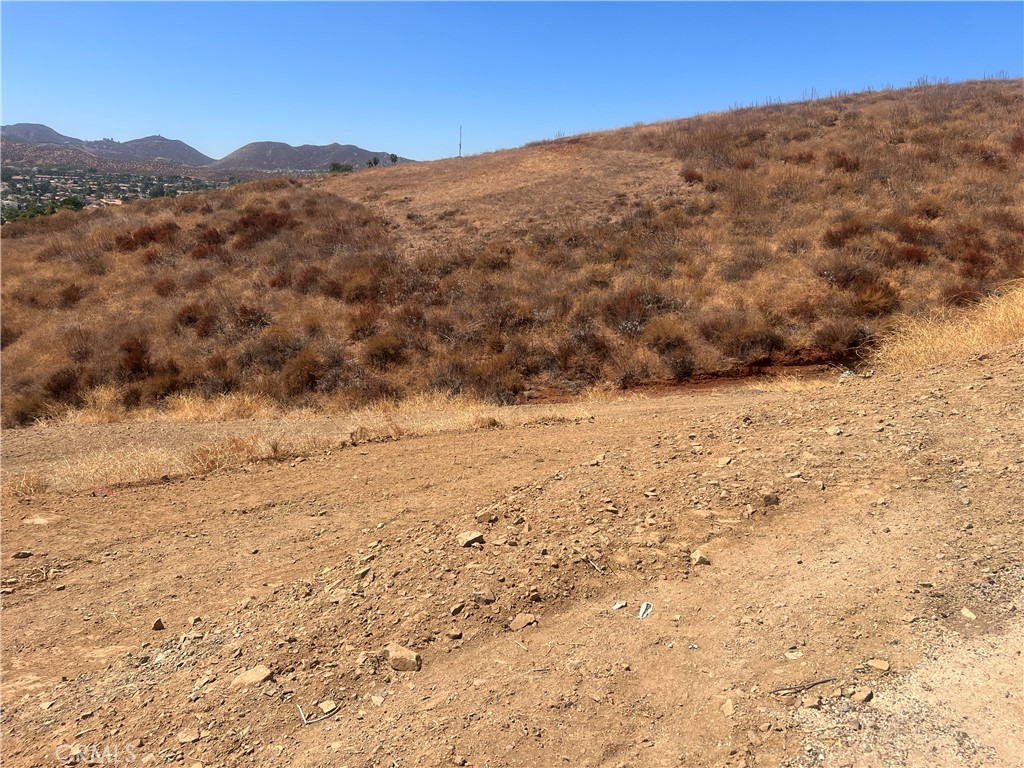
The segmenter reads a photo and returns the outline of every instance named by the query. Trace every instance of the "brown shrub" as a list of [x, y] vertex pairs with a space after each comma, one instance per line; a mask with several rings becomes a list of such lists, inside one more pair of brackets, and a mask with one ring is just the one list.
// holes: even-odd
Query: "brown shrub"
[[160, 296], [165, 298], [175, 293], [178, 287], [176, 282], [172, 276], [165, 276], [158, 279], [153, 283], [152, 287], [155, 293]]
[[42, 393], [38, 392], [9, 395], [3, 401], [4, 408], [3, 423], [4, 427], [21, 427], [30, 425], [49, 416], [53, 409], [52, 405]]
[[286, 362], [282, 368], [280, 377], [286, 396], [293, 397], [318, 390], [326, 372], [323, 360], [314, 350], [307, 348], [297, 353]]
[[243, 250], [249, 249], [258, 242], [269, 238], [284, 230], [295, 227], [298, 223], [294, 216], [289, 212], [256, 209], [245, 212], [227, 228], [227, 233], [234, 236], [232, 244], [236, 249]]
[[676, 305], [675, 300], [660, 293], [653, 282], [628, 286], [614, 293], [601, 303], [601, 312], [610, 328], [626, 335], [634, 336], [641, 333], [648, 320], [656, 314], [674, 309]]
[[390, 330], [384, 330], [368, 338], [363, 342], [361, 350], [364, 363], [370, 366], [378, 368], [385, 368], [402, 362], [405, 357], [406, 345], [404, 338]]
[[300, 293], [305, 294], [313, 293], [320, 285], [323, 275], [323, 271], [320, 267], [313, 265], [308, 265], [301, 268], [296, 275], [293, 282], [294, 289]]
[[851, 317], [832, 317], [824, 320], [814, 329], [813, 338], [813, 346], [831, 356], [841, 356], [865, 345], [871, 339], [871, 328], [862, 321]]
[[274, 321], [271, 313], [261, 306], [242, 302], [236, 306], [234, 312], [234, 324], [237, 329], [245, 333], [254, 333], [270, 325]]
[[70, 367], [64, 367], [54, 372], [48, 377], [43, 386], [43, 390], [51, 400], [70, 405], [78, 405], [82, 402], [81, 393], [80, 371], [76, 368]]
[[0, 349], [7, 348], [21, 337], [22, 333], [19, 329], [17, 329], [6, 323], [0, 323]]
[[692, 376], [696, 368], [690, 337], [691, 329], [676, 317], [668, 315], [662, 315], [651, 319], [644, 332], [643, 339], [651, 347], [660, 353], [673, 378], [679, 381]]
[[77, 283], [71, 283], [60, 290], [58, 294], [58, 306], [65, 309], [73, 307], [79, 303], [87, 294], [87, 290]]
[[285, 362], [304, 348], [306, 343], [305, 339], [283, 325], [272, 325], [265, 328], [261, 334], [246, 345], [238, 356], [238, 363], [242, 368], [259, 367], [271, 370], [276, 370], [281, 368]]
[[285, 267], [275, 272], [268, 281], [268, 286], [277, 289], [283, 289], [291, 286], [293, 281], [291, 269]]
[[114, 246], [116, 250], [126, 252], [138, 249], [153, 243], [169, 245], [174, 243], [180, 228], [175, 222], [169, 220], [150, 225], [145, 225], [129, 233], [120, 234], [115, 236]]
[[150, 353], [149, 340], [144, 336], [132, 334], [124, 338], [119, 345], [120, 357], [118, 364], [118, 373], [123, 380], [130, 381], [136, 381], [148, 376], [153, 372], [154, 368]]
[[822, 240], [823, 244], [830, 248], [839, 249], [853, 238], [869, 234], [874, 230], [871, 224], [860, 216], [854, 215], [841, 222], [837, 225], [826, 230]]
[[682, 177], [686, 183], [691, 185], [701, 183], [703, 183], [705, 179], [703, 174], [696, 169], [688, 168], [681, 172]]
[[738, 358], [742, 362], [755, 362], [765, 358], [785, 347], [784, 339], [765, 316], [742, 307], [712, 307], [702, 311], [697, 326], [700, 333], [705, 339], [730, 357]]
[[841, 170], [848, 173], [852, 173], [860, 170], [861, 163], [860, 158], [842, 151], [834, 150], [830, 149], [827, 154], [827, 163], [829, 168], [833, 170]]

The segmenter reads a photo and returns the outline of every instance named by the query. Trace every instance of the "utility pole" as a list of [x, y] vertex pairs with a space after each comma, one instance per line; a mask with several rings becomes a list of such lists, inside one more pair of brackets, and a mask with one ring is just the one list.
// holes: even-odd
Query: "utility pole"
[[459, 146], [459, 155], [458, 155], [461, 159], [462, 155], [462, 127], [460, 124]]

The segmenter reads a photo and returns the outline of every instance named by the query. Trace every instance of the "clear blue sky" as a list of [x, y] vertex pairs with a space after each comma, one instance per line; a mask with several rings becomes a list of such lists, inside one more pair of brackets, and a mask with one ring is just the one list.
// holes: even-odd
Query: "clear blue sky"
[[34, 3], [2, 1], [2, 122], [40, 122], [75, 138], [127, 140], [157, 133], [184, 141], [216, 159], [253, 140], [277, 140], [295, 144], [350, 143], [421, 160], [456, 155], [459, 125], [464, 125], [464, 154], [517, 146], [537, 139], [684, 116], [768, 100], [796, 100], [811, 93], [907, 85], [922, 77], [961, 80], [995, 75], [1024, 76], [1024, 3], [450, 3]]

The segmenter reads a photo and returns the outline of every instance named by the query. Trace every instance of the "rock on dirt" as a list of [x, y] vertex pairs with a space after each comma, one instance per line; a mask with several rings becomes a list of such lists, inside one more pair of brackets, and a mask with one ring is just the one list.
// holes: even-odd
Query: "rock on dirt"
[[384, 654], [392, 669], [396, 671], [418, 671], [421, 669], [422, 661], [420, 654], [406, 647], [396, 644], [390, 644], [384, 648]]
[[468, 547], [477, 544], [484, 544], [484, 538], [482, 533], [477, 531], [466, 531], [458, 535], [457, 540], [460, 547]]
[[231, 688], [247, 687], [261, 683], [273, 677], [272, 671], [267, 667], [263, 665], [258, 665], [250, 669], [237, 675], [231, 683]]
[[519, 613], [515, 618], [510, 621], [509, 628], [512, 631], [519, 631], [537, 623], [537, 620], [535, 615], [531, 613]]
[[873, 692], [871, 688], [864, 686], [856, 688], [852, 696], [852, 700], [857, 703], [865, 703], [869, 701], [873, 698]]
[[711, 563], [710, 559], [703, 554], [699, 548], [691, 553], [690, 559], [693, 566], [706, 565], [710, 565]]

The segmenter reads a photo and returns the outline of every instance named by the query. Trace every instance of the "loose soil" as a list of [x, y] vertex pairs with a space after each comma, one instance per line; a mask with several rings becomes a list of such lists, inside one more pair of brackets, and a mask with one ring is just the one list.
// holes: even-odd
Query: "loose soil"
[[[917, 375], [836, 376], [818, 388], [795, 392], [708, 388], [623, 402], [587, 404], [588, 417], [360, 444], [297, 461], [259, 464], [151, 485], [3, 500], [3, 765], [48, 766], [70, 761], [75, 745], [97, 764], [236, 766], [853, 766], [1024, 766], [1024, 641], [1021, 515], [1024, 500], [1024, 348]], [[243, 425], [46, 426], [4, 434], [3, 457], [6, 474], [69, 459], [120, 441], [210, 441]], [[394, 671], [382, 649], [393, 642], [421, 655], [420, 671]], [[480, 531], [484, 543], [461, 547], [456, 539], [466, 531]], [[238, 676], [262, 666], [249, 684]]]

